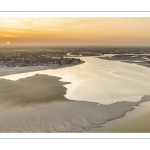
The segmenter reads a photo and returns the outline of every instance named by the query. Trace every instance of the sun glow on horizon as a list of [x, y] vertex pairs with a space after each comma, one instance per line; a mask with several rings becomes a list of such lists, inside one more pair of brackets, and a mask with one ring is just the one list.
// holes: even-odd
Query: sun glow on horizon
[[65, 45], [87, 45], [85, 44], [92, 45], [150, 45], [150, 32], [149, 28], [150, 24], [150, 18], [0, 18], [0, 44], [5, 44], [4, 41], [8, 41], [7, 44], [13, 43], [14, 44], [49, 44], [56, 45], [54, 44]]

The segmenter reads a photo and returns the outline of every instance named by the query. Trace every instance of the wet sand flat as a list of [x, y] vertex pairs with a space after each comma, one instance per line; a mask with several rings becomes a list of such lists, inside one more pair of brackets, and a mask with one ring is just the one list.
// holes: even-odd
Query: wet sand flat
[[149, 57], [150, 57], [149, 53], [147, 54], [142, 53], [144, 54], [135, 54], [129, 53], [131, 54], [103, 54], [105, 55], [98, 57], [101, 59], [109, 60], [114, 61], [118, 61], [127, 63], [141, 65], [141, 66], [150, 67]]
[[[104, 60], [100, 60], [97, 58], [82, 58], [86, 63], [75, 66], [71, 66], [59, 69], [47, 69], [41, 68], [41, 71], [31, 70], [34, 68], [25, 68], [27, 69], [7, 71], [1, 70], [0, 89], [0, 132], [55, 132], [123, 132], [149, 132], [149, 120], [149, 112], [145, 113], [145, 109], [141, 108], [150, 100], [149, 91], [149, 82], [148, 78], [149, 74], [149, 69], [141, 66], [133, 65], [120, 62], [114, 62], [112, 66], [111, 61]], [[66, 97], [67, 91], [70, 90], [70, 98]], [[96, 102], [94, 99], [96, 93]], [[145, 124], [141, 124], [142, 120]], [[103, 93], [107, 94], [104, 97]], [[74, 97], [72, 100], [72, 93]], [[90, 94], [90, 99], [88, 100], [89, 96]], [[136, 128], [134, 122], [136, 122]], [[83, 102], [83, 97], [85, 98]]]
[[138, 106], [140, 103], [145, 102], [150, 100], [149, 96], [145, 96], [138, 102], [117, 102], [113, 104], [108, 105], [104, 105], [92, 102], [76, 101], [70, 100], [65, 98], [66, 88], [62, 85], [70, 83], [60, 82], [60, 78], [46, 75], [38, 75], [14, 81], [4, 79], [0, 79], [0, 106], [1, 110], [0, 117], [0, 132], [46, 132], [80, 132], [89, 131], [93, 128], [97, 128], [101, 126], [101, 125], [110, 121], [124, 116], [127, 112], [132, 111], [134, 106]]
[[[102, 127], [98, 128], [94, 128], [87, 132], [95, 133], [128, 133], [150, 133], [150, 111], [149, 106], [150, 108], [150, 102], [143, 102], [145, 103], [141, 103], [139, 106], [135, 106], [133, 111], [129, 112], [127, 112], [125, 116], [121, 118], [116, 119], [106, 123], [107, 124], [102, 125]], [[88, 131], [84, 131], [86, 132]]]

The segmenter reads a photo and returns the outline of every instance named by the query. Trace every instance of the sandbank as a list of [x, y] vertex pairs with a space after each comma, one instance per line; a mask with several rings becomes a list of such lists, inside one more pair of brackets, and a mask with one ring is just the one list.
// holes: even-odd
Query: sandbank
[[87, 131], [83, 131], [83, 132], [98, 133], [131, 133], [150, 133], [150, 111], [149, 106], [150, 108], [150, 101], [139, 104], [139, 106], [134, 106], [135, 109], [131, 111], [126, 113], [124, 117], [113, 120], [104, 124], [99, 128], [92, 128], [92, 129]]

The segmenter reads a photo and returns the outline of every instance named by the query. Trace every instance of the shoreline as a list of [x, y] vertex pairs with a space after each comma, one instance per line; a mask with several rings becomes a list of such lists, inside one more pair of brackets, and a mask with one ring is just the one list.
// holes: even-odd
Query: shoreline
[[[39, 71], [52, 69], [56, 69], [68, 67], [79, 65], [83, 63], [85, 63], [85, 62], [81, 60], [81, 62], [79, 63], [70, 64], [66, 65], [52, 66], [34, 66], [20, 67], [16, 67], [8, 68], [0, 67], [0, 77], [2, 76], [13, 75], [11, 74], [26, 73], [28, 72]], [[1, 72], [4, 71], [6, 72]]]
[[[86, 62], [80, 65], [76, 65], [73, 67], [66, 67], [59, 69], [50, 69], [38, 71], [33, 71], [25, 73], [16, 74], [12, 75], [2, 76], [0, 78], [11, 80], [17, 80], [22, 78], [26, 78], [32, 76], [36, 74], [44, 74], [46, 75], [60, 77], [60, 81], [66, 82], [70, 82], [72, 83], [63, 85], [68, 89], [67, 90], [65, 97], [72, 100], [81, 101], [96, 102], [102, 104], [109, 104], [114, 103], [117, 101], [139, 101], [143, 95], [149, 95], [150, 85], [146, 77], [150, 75], [150, 70], [147, 68], [133, 64], [131, 65], [126, 63], [120, 62], [113, 62], [106, 60], [102, 60], [97, 58], [89, 57], [82, 57], [82, 60]], [[110, 66], [110, 62], [111, 64], [113, 66]]]
[[92, 129], [88, 131], [83, 131], [86, 133], [150, 133], [150, 111], [149, 109], [150, 105], [150, 101], [145, 102], [141, 103], [137, 106], [136, 107], [135, 105], [133, 110], [126, 113], [124, 117], [122, 117], [112, 120], [111, 121], [104, 124], [100, 127], [96, 128], [92, 128]]

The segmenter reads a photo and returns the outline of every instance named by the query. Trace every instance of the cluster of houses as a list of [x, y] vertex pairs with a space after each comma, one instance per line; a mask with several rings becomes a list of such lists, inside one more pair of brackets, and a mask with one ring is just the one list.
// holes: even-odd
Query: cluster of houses
[[22, 56], [8, 58], [6, 57], [2, 57], [1, 55], [0, 60], [0, 66], [3, 67], [17, 67], [38, 66], [45, 66], [60, 65], [64, 65], [69, 64], [78, 63], [82, 60], [79, 59], [66, 57], [52, 57], [45, 55], [38, 56], [34, 56], [30, 55], [31, 56], [27, 56], [21, 57]]

